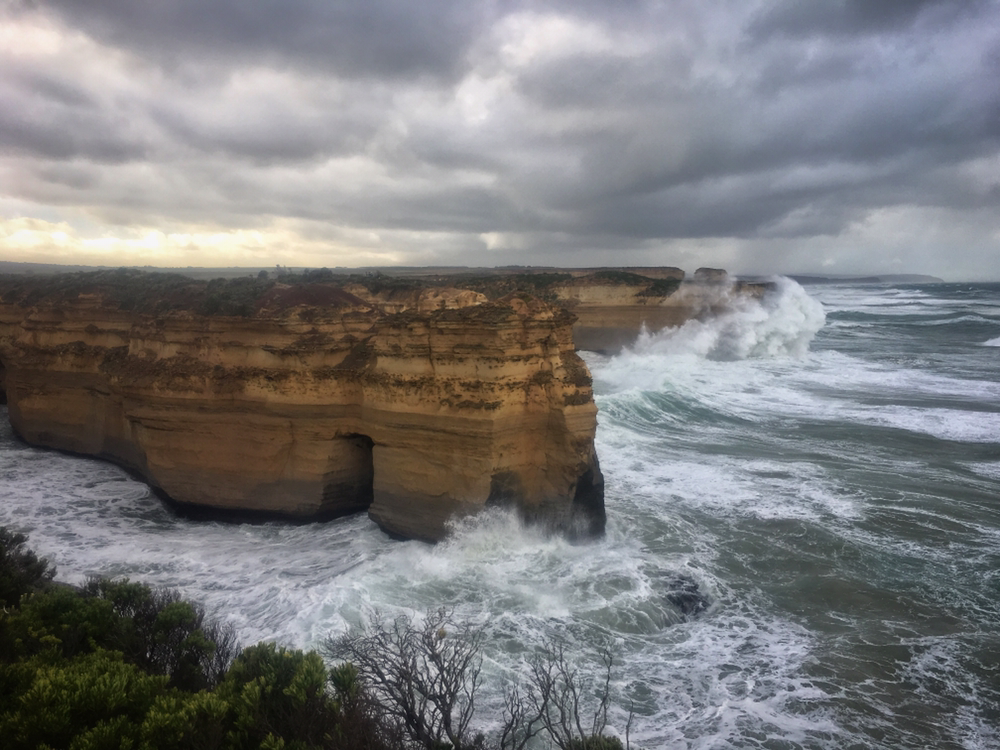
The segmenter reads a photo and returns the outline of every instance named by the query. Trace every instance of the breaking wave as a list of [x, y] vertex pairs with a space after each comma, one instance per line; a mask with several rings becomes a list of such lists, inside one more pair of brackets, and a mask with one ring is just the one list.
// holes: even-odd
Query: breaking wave
[[641, 357], [659, 353], [672, 355], [689, 354], [716, 360], [733, 360], [787, 356], [802, 356], [807, 352], [810, 342], [825, 323], [825, 314], [820, 303], [808, 295], [800, 285], [789, 279], [781, 277], [775, 281], [776, 290], [759, 299], [731, 295], [729, 303], [731, 310], [709, 320], [692, 320], [680, 326], [655, 333], [643, 332], [630, 352]]
[[700, 372], [706, 360], [722, 363], [746, 360], [798, 359], [808, 354], [810, 342], [827, 321], [823, 306], [794, 281], [779, 276], [774, 282], [776, 288], [761, 299], [730, 295], [727, 300], [729, 311], [705, 320], [691, 320], [680, 326], [655, 332], [642, 331], [635, 343], [610, 359], [588, 356], [588, 361], [596, 365], [595, 375], [607, 393], [631, 389], [658, 390], [681, 371]]

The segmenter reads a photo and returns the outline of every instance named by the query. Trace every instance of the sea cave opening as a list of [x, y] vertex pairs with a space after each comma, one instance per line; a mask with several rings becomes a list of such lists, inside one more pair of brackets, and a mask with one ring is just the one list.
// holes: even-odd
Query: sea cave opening
[[327, 516], [342, 516], [365, 511], [371, 506], [374, 496], [374, 468], [373, 455], [374, 441], [367, 434], [351, 433], [334, 438], [330, 454], [328, 466], [323, 478], [322, 507], [321, 514]]

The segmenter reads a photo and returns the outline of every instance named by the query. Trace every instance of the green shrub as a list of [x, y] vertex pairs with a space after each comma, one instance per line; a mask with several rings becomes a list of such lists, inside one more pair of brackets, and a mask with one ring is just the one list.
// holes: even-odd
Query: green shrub
[[148, 675], [134, 665], [124, 662], [120, 654], [99, 650], [58, 664], [47, 664], [37, 660], [29, 665], [32, 669], [32, 680], [15, 698], [6, 700], [0, 718], [0, 734], [7, 750], [26, 750], [45, 747], [84, 750], [89, 748], [134, 747], [139, 743], [142, 722], [157, 699], [167, 692], [167, 678]]
[[233, 628], [206, 620], [204, 610], [199, 606], [182, 600], [176, 590], [156, 589], [126, 580], [96, 579], [89, 579], [83, 591], [89, 595], [110, 604], [119, 620], [107, 632], [106, 647], [121, 651], [127, 660], [152, 673], [170, 676], [172, 686], [192, 691], [214, 686], [221, 680], [239, 649]]
[[261, 643], [246, 649], [234, 662], [218, 692], [231, 706], [233, 726], [228, 740], [233, 747], [284, 747], [320, 747], [333, 731], [336, 721], [334, 706], [325, 691], [327, 673], [323, 662], [317, 653], [281, 648], [272, 643]]
[[55, 567], [50, 565], [46, 559], [37, 557], [34, 552], [26, 547], [27, 537], [23, 534], [11, 531], [5, 527], [0, 527], [0, 608], [18, 604], [22, 596], [48, 584], [54, 577]]
[[650, 297], [666, 297], [672, 295], [681, 285], [681, 280], [674, 278], [668, 278], [666, 279], [656, 279], [645, 289], [639, 293], [639, 296]]
[[625, 271], [608, 269], [594, 272], [590, 277], [596, 280], [600, 280], [610, 282], [617, 285], [641, 285], [650, 283], [651, 279], [645, 276]]
[[20, 608], [4, 614], [0, 621], [0, 661], [9, 662], [41, 656], [51, 662], [68, 659], [91, 652], [100, 647], [111, 647], [109, 636], [116, 628], [117, 618], [109, 603], [82, 596], [77, 590], [67, 586], [53, 585], [48, 589], [23, 598]]

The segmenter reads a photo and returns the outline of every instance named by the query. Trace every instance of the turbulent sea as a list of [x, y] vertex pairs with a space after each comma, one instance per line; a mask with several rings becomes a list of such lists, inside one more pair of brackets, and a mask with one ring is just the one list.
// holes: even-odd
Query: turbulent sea
[[[364, 516], [315, 525], [233, 525], [177, 519], [141, 484], [110, 464], [25, 447], [13, 437], [4, 412], [0, 432], [0, 523], [29, 532], [32, 547], [57, 563], [60, 579], [78, 583], [92, 573], [172, 586], [236, 625], [246, 643], [264, 639], [309, 648], [363, 620], [373, 609], [416, 614], [441, 605], [484, 624], [489, 630], [484, 722], [525, 651], [552, 637], [566, 639], [582, 673], [595, 671], [599, 645], [610, 643], [616, 655], [610, 728], [623, 734], [629, 705], [634, 705], [633, 748], [1000, 748], [1000, 285], [964, 284], [802, 287], [782, 279], [779, 294], [711, 321], [645, 336], [618, 357], [588, 355], [599, 408], [598, 451], [607, 483], [608, 534], [600, 542], [575, 545], [523, 528], [508, 514], [488, 514], [456, 527], [450, 539], [436, 546], [391, 541]], [[708, 608], [684, 613], [695, 584]]]

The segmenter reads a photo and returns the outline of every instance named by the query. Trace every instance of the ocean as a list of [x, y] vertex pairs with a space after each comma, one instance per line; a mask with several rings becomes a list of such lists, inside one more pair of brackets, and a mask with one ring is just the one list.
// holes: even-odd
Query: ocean
[[14, 438], [4, 412], [0, 416], [0, 523], [29, 533], [31, 546], [58, 565], [58, 579], [79, 584], [89, 575], [121, 576], [176, 588], [237, 628], [246, 644], [264, 639], [309, 648], [360, 623], [374, 610], [415, 615], [444, 605], [488, 628], [481, 722], [494, 722], [502, 683], [514, 678], [526, 651], [551, 638], [563, 639], [581, 674], [596, 674], [602, 644], [615, 652], [609, 729], [623, 734], [630, 705], [633, 748], [1000, 748], [1000, 284], [802, 286], [780, 279], [777, 295], [711, 320], [643, 336], [618, 356], [584, 355], [593, 373], [599, 414], [597, 448], [606, 481], [607, 536], [581, 545], [546, 536], [499, 511], [457, 524], [448, 540], [435, 546], [391, 540], [363, 515], [321, 524], [229, 524], [178, 519], [141, 483], [107, 463], [27, 447]]

